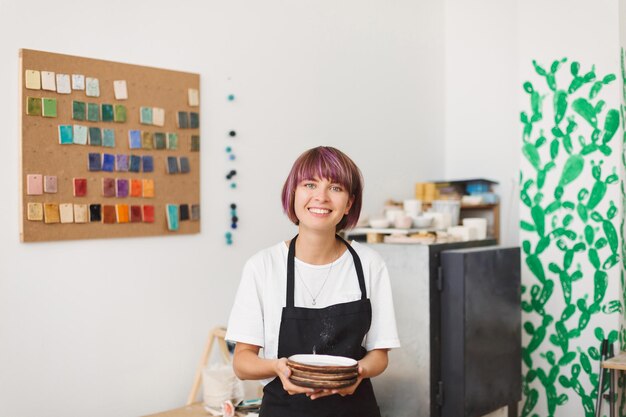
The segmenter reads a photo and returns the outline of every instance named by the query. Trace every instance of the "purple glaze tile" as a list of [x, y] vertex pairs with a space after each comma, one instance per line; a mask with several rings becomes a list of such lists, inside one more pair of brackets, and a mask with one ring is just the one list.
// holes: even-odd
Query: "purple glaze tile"
[[129, 183], [128, 179], [122, 179], [118, 178], [116, 181], [117, 191], [116, 196], [120, 198], [123, 198], [128, 197], [129, 191]]
[[129, 162], [128, 155], [124, 154], [117, 154], [116, 157], [116, 170], [122, 172], [127, 172], [129, 169]]

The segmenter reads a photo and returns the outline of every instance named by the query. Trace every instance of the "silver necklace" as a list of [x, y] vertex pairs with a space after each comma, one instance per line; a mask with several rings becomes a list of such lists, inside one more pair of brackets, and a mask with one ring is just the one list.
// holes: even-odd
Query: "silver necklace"
[[312, 293], [306, 284], [302, 275], [298, 267], [297, 263], [295, 263], [295, 266], [301, 281], [304, 287], [310, 296], [312, 300], [312, 305], [316, 305], [316, 301], [319, 296], [324, 288], [325, 285], [329, 277], [333, 267], [334, 263], [339, 258], [335, 258], [337, 259], [334, 259], [329, 268], [326, 276], [324, 280], [320, 289], [314, 297]]

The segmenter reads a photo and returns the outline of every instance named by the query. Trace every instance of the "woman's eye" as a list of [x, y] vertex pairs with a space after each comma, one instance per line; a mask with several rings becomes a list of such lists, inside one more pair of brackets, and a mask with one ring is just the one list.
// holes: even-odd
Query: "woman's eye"
[[332, 191], [339, 192], [343, 191], [341, 187], [339, 186], [332, 186], [331, 189]]
[[304, 186], [306, 188], [313, 189], [315, 188], [315, 184], [311, 183], [305, 183]]

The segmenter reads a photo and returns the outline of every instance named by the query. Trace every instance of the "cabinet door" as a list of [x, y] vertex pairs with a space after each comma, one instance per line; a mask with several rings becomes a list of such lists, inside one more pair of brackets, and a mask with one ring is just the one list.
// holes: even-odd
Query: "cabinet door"
[[507, 405], [517, 403], [521, 398], [521, 352], [520, 257], [519, 248], [490, 247], [446, 251], [442, 252], [443, 283], [441, 295], [441, 363], [443, 394], [442, 417], [478, 417]]

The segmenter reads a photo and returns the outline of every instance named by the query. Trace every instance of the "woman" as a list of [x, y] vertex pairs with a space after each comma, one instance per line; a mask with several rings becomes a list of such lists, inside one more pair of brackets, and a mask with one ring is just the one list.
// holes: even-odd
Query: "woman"
[[[282, 202], [285, 213], [298, 228], [298, 234], [293, 238], [257, 253], [245, 265], [228, 326], [227, 339], [237, 342], [234, 357], [234, 371], [240, 379], [262, 379], [265, 385], [260, 417], [380, 417], [370, 378], [380, 374], [388, 367], [388, 349], [399, 347], [390, 284], [386, 267], [380, 256], [371, 249], [355, 242], [348, 243], [335, 234], [358, 223], [362, 201], [362, 180], [360, 170], [348, 156], [333, 147], [318, 147], [307, 151], [296, 160], [283, 187]], [[351, 357], [359, 362], [357, 382], [349, 388], [331, 390], [317, 390], [294, 385], [289, 379], [290, 371], [286, 364], [288, 356], [303, 353], [315, 353]]]

